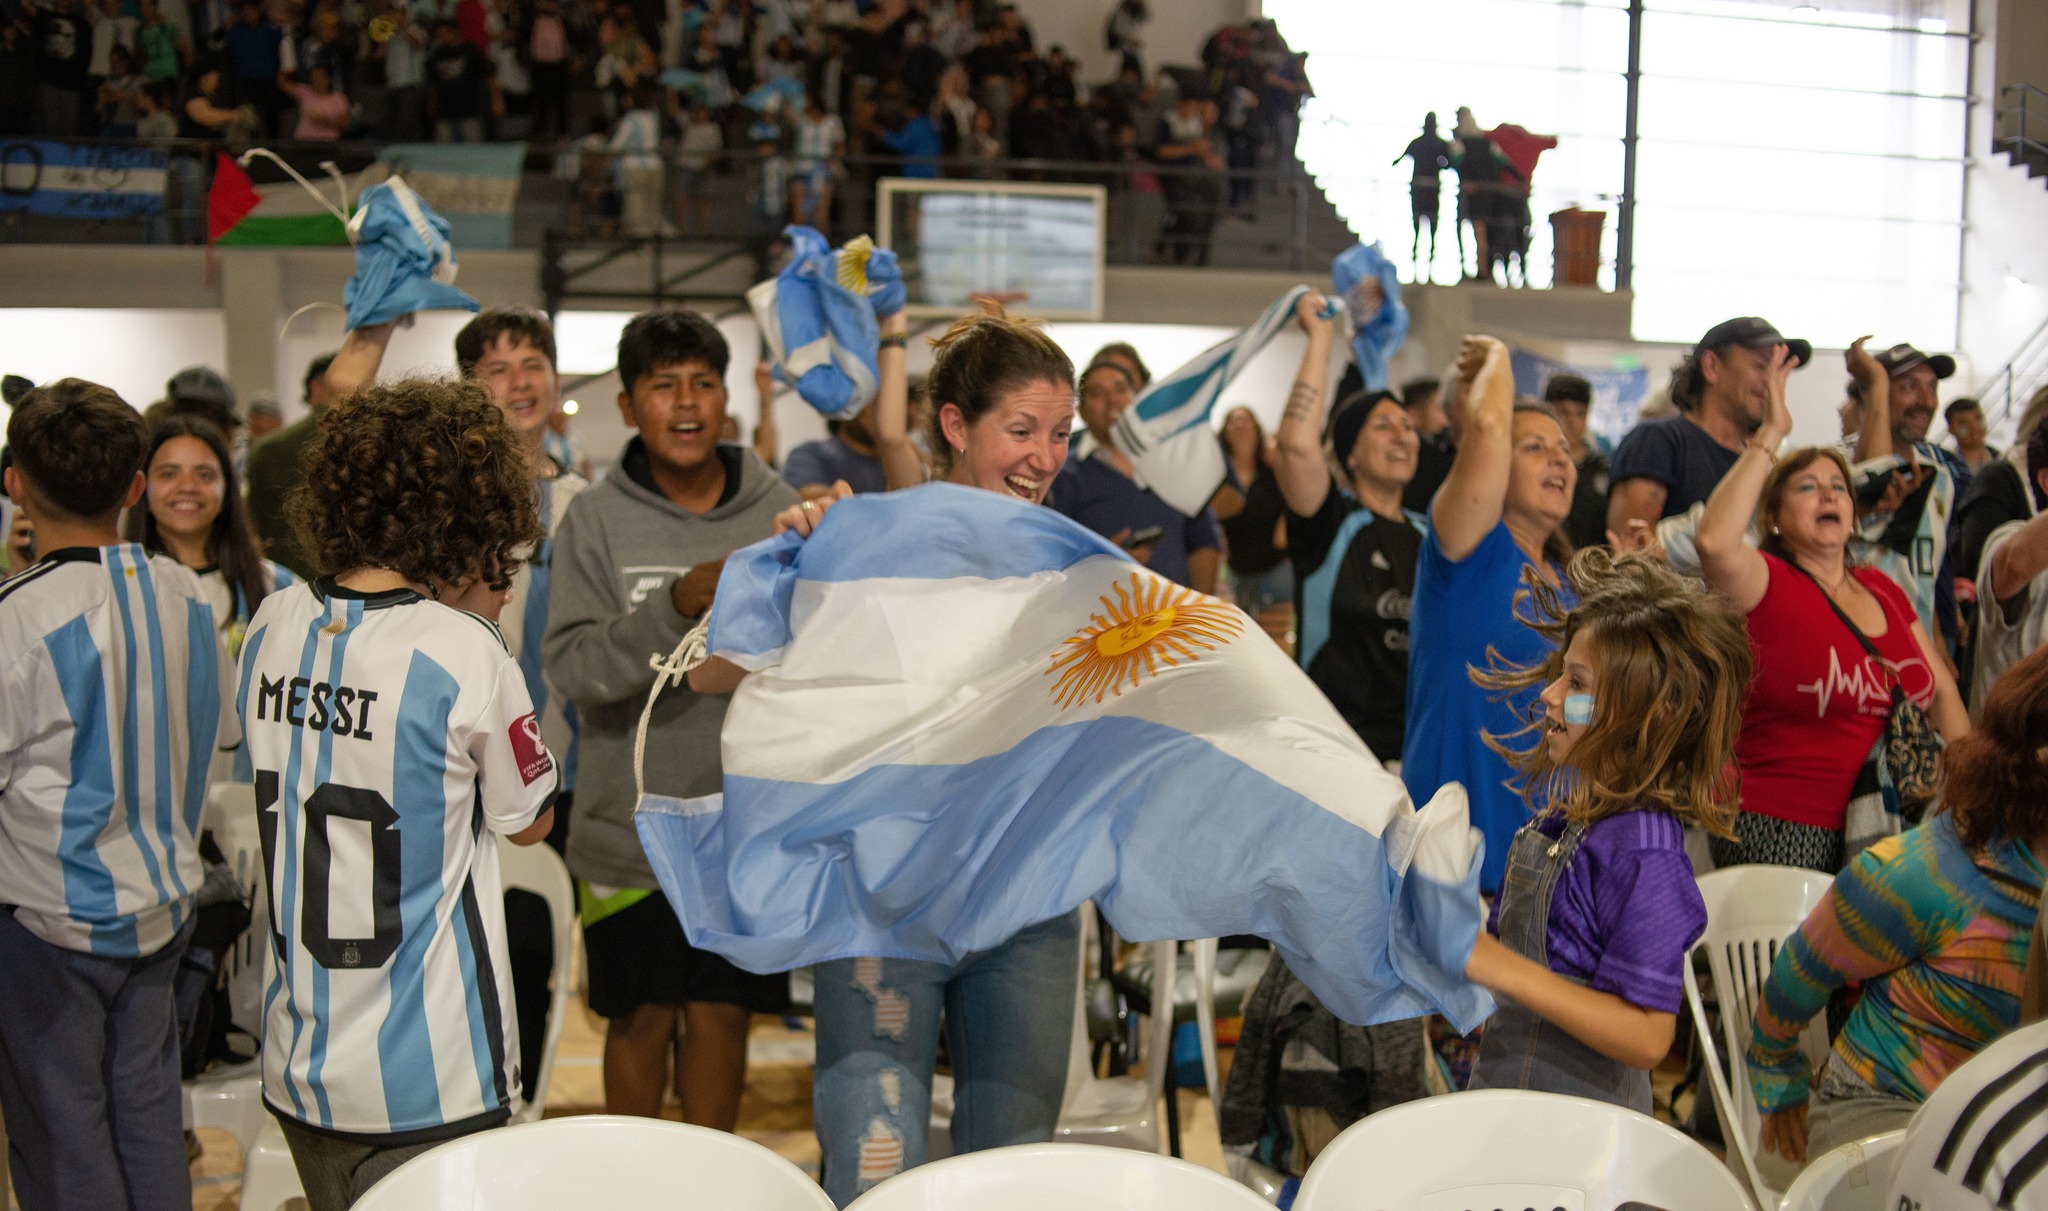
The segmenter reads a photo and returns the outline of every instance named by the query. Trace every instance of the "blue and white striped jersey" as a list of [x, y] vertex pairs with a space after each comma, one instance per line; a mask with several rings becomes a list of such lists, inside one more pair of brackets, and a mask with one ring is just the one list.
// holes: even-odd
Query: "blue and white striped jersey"
[[322, 580], [267, 596], [244, 639], [237, 702], [246, 730], [271, 891], [273, 977], [264, 1002], [263, 1088], [269, 1106], [317, 1131], [396, 1142], [452, 1136], [503, 1120], [518, 1106], [519, 1055], [496, 844], [492, 836], [530, 827], [555, 794], [558, 772], [541, 738], [521, 673], [492, 623], [402, 590], [359, 595]]
[[16, 920], [51, 944], [111, 957], [141, 957], [163, 948], [182, 927], [202, 878], [196, 843], [212, 753], [238, 742], [238, 726], [224, 691], [231, 673], [212, 612], [191, 572], [166, 557], [149, 555], [137, 544], [51, 551], [36, 565], [0, 585], [0, 902], [16, 906]]
[[517, 568], [510, 587], [510, 599], [500, 614], [499, 624], [507, 646], [517, 660], [540, 722], [544, 741], [559, 761], [563, 791], [574, 789], [576, 764], [575, 741], [578, 725], [573, 704], [550, 685], [544, 676], [541, 643], [547, 624], [553, 538], [571, 500], [589, 483], [573, 471], [562, 469], [555, 478], [536, 481], [544, 537], [537, 551]]
[[[197, 571], [196, 576], [206, 600], [213, 606], [217, 623], [226, 639], [230, 658], [238, 659], [241, 644], [254, 611], [240, 587], [230, 582], [223, 570], [216, 566]], [[274, 593], [299, 582], [299, 578], [287, 568], [265, 559], [261, 561], [264, 580]]]

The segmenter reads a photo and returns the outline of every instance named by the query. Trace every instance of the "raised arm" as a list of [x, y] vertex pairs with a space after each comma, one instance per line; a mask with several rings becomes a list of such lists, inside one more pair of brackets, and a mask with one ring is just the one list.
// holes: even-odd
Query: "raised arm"
[[1747, 544], [1745, 537], [1780, 445], [1792, 429], [1784, 394], [1785, 383], [1792, 366], [1789, 350], [1780, 346], [1768, 371], [1769, 401], [1766, 420], [1710, 496], [1695, 535], [1695, 547], [1706, 584], [1727, 597], [1745, 614], [1761, 601], [1768, 586], [1769, 569], [1761, 553]]
[[879, 320], [879, 329], [884, 341], [877, 358], [879, 380], [872, 425], [884, 471], [886, 488], [893, 490], [922, 484], [926, 477], [925, 465], [909, 435], [909, 402], [906, 349], [902, 342], [887, 339], [907, 336], [907, 322], [901, 311]]
[[2029, 521], [1998, 543], [1989, 561], [1990, 577], [1988, 585], [1999, 607], [2009, 615], [2016, 615], [2027, 605], [2026, 596], [2035, 577], [2048, 570], [2048, 513], [2043, 513]]
[[399, 320], [385, 323], [363, 326], [348, 333], [325, 373], [324, 381], [334, 399], [347, 398], [373, 382]]
[[1318, 293], [1310, 292], [1297, 301], [1296, 319], [1307, 336], [1307, 345], [1276, 433], [1272, 464], [1287, 509], [1299, 516], [1311, 517], [1321, 509], [1331, 486], [1331, 475], [1322, 447], [1327, 388], [1327, 373], [1335, 323], [1321, 314], [1326, 302]]
[[1439, 547], [1452, 562], [1464, 560], [1501, 521], [1512, 463], [1514, 388], [1508, 352], [1500, 342], [1484, 335], [1463, 338], [1457, 367], [1463, 398], [1452, 397], [1451, 406], [1462, 413], [1457, 449], [1452, 467], [1431, 504], [1431, 522]]
[[755, 378], [759, 403], [758, 419], [753, 442], [753, 449], [762, 462], [772, 468], [779, 468], [778, 458], [779, 430], [775, 414], [774, 403], [777, 394], [772, 372], [772, 363], [764, 358], [757, 363]]
[[1857, 339], [1844, 356], [1850, 373], [1860, 388], [1860, 394], [1864, 407], [1864, 419], [1854, 450], [1853, 461], [1859, 463], [1894, 454], [1889, 409], [1889, 377], [1881, 365], [1863, 347], [1871, 337], [1867, 335]]

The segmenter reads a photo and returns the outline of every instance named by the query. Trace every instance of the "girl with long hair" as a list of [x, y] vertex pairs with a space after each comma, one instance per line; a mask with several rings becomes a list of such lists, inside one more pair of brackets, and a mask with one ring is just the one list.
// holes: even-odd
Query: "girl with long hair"
[[[1517, 770], [1521, 794], [1539, 815], [1516, 833], [1488, 931], [1481, 933], [1465, 974], [1497, 994], [1501, 1005], [1487, 1025], [1470, 1087], [1526, 1088], [1593, 1098], [1651, 1112], [1650, 1071], [1670, 1052], [1680, 1007], [1684, 958], [1705, 928], [1706, 913], [1683, 842], [1685, 826], [1725, 835], [1734, 814], [1737, 788], [1729, 766], [1752, 664], [1740, 617], [1726, 602], [1656, 559], [1593, 548], [1574, 557], [1556, 586], [1531, 569], [1524, 574], [1532, 627], [1555, 646], [1539, 664], [1495, 662], [1471, 675], [1475, 685], [1497, 694], [1543, 687], [1519, 732], [1484, 739]], [[1535, 740], [1526, 750], [1510, 745], [1517, 735]]]
[[172, 414], [154, 426], [145, 471], [147, 484], [145, 500], [127, 514], [125, 537], [151, 551], [170, 556], [196, 573], [233, 657], [237, 657], [246, 625], [266, 596], [298, 581], [289, 570], [263, 558], [255, 542], [228, 443], [215, 425], [194, 415]]

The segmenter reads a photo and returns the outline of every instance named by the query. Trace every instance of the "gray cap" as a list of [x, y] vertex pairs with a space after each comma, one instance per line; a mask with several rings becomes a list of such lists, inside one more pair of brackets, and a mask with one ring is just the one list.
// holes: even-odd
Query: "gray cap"
[[166, 398], [175, 401], [208, 402], [222, 405], [232, 413], [236, 407], [236, 396], [234, 390], [220, 373], [207, 366], [193, 366], [181, 370], [168, 381], [165, 392]]

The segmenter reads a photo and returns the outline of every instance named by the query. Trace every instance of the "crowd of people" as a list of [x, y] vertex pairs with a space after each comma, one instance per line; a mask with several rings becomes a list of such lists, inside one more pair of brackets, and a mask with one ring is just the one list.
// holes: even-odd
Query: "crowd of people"
[[834, 194], [848, 175], [847, 156], [862, 157], [876, 176], [1009, 176], [997, 161], [1048, 161], [1023, 172], [1035, 179], [1110, 180], [1133, 191], [1162, 194], [1168, 218], [1158, 256], [1200, 263], [1221, 214], [1250, 215], [1257, 203], [1254, 170], [1291, 163], [1300, 101], [1309, 93], [1304, 55], [1289, 48], [1269, 19], [1222, 26], [1206, 42], [1199, 63], [1173, 67], [1147, 60], [1148, 0], [1114, 0], [1104, 17], [1103, 43], [1120, 57], [1114, 80], [1085, 81], [1066, 47], [1042, 45], [1017, 5], [980, 0], [686, 0], [613, 4], [584, 0], [9, 0], [0, 5], [0, 135], [215, 141], [524, 141], [563, 147], [555, 168], [575, 198], [571, 227], [622, 227], [631, 235], [711, 229], [710, 183], [719, 175], [746, 176], [755, 226], [774, 233], [789, 221], [831, 231]]
[[[903, 314], [880, 315], [876, 402], [779, 461], [773, 438], [744, 447], [728, 410], [729, 347], [706, 316], [674, 309], [638, 315], [619, 338], [620, 410], [634, 436], [601, 473], [565, 437], [552, 326], [537, 312], [487, 309], [456, 336], [457, 379], [377, 382], [392, 324], [362, 326], [306, 373], [308, 417], [240, 451], [244, 414], [217, 373], [187, 370], [144, 412], [85, 379], [10, 385], [8, 579], [0, 583], [0, 904], [0, 1103], [22, 1206], [175, 1204], [187, 1188], [177, 1078], [194, 1051], [182, 973], [209, 879], [200, 819], [210, 783], [248, 783], [264, 816], [275, 970], [260, 1033], [264, 1088], [315, 1211], [343, 1208], [395, 1166], [444, 1140], [506, 1121], [544, 1038], [548, 931], [517, 898], [501, 901], [493, 836], [559, 848], [578, 881], [590, 1008], [603, 1018], [606, 1110], [657, 1116], [672, 1091], [686, 1121], [731, 1131], [738, 1124], [750, 1014], [788, 1009], [789, 985], [690, 944], [635, 831], [637, 732], [657, 668], [711, 608], [728, 554], [782, 531], [806, 537], [839, 500], [941, 480], [1056, 509], [1172, 582], [1237, 598], [1421, 804], [1456, 781], [1486, 842], [1479, 883], [1493, 910], [1464, 974], [1497, 995], [1468, 1083], [1579, 1094], [1650, 1110], [1649, 1074], [1673, 1049], [1686, 956], [1707, 923], [1686, 833], [1707, 835], [1713, 863], [1801, 866], [1841, 877], [1771, 972], [1749, 1058], [1768, 1145], [1789, 1157], [1901, 1123], [1954, 1069], [2015, 1026], [2048, 845], [2048, 735], [2041, 726], [2048, 606], [2048, 389], [2036, 395], [2002, 456], [1953, 404], [1954, 453], [1927, 442], [1947, 355], [1849, 349], [1843, 444], [1787, 450], [1786, 382], [1813, 351], [1754, 316], [1712, 327], [1673, 375], [1674, 416], [1640, 422], [1609, 455], [1586, 430], [1589, 384], [1568, 374], [1519, 399], [1500, 343], [1467, 337], [1454, 366], [1393, 393], [1327, 383], [1339, 319], [1313, 292], [1295, 310], [1307, 350], [1270, 438], [1249, 408], [1223, 410], [1224, 487], [1192, 518], [1163, 503], [1114, 440], [1114, 423], [1152, 379], [1135, 348], [1109, 344], [1078, 369], [1040, 327], [997, 313], [965, 317], [937, 340], [932, 371], [913, 389]], [[954, 1146], [962, 1151], [1051, 1138], [1066, 1079], [1079, 921], [1070, 913], [953, 964], [851, 956], [817, 970], [815, 1116], [827, 1192], [841, 1204], [922, 1158], [941, 1034], [955, 1078]], [[1342, 1057], [1345, 1080], [1291, 1088], [1264, 1062], [1232, 1070], [1223, 1142], [1286, 1174], [1368, 1108], [1424, 1094], [1425, 1022], [1336, 1023], [1275, 959], [1243, 1026], [1251, 1047], [1275, 1056], [1309, 1031]], [[681, 798], [720, 790], [722, 723], [745, 670], [713, 659], [646, 709], [645, 784]], [[1798, 1032], [1846, 983], [1861, 982], [1823, 1073], [1807, 1072]]]

